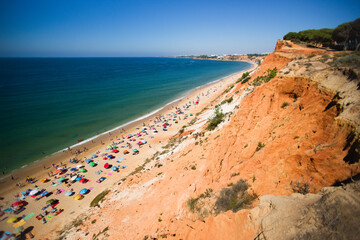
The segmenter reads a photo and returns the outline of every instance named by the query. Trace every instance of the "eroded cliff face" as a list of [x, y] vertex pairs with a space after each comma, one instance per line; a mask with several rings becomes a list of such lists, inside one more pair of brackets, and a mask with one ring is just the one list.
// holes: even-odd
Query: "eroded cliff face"
[[[317, 193], [323, 188], [345, 180], [360, 172], [357, 146], [359, 117], [357, 110], [360, 105], [356, 77], [350, 81], [347, 73], [319, 60], [325, 54], [330, 54], [322, 50], [306, 49], [289, 42], [280, 41], [277, 45], [274, 52], [267, 57], [260, 67], [252, 75], [250, 83], [258, 76], [262, 76], [275, 67], [280, 71], [276, 77], [255, 87], [248, 84], [237, 83], [232, 89], [218, 98], [218, 102], [209, 103], [208, 109], [197, 116], [197, 121], [186, 127], [184, 132], [171, 140], [165, 153], [157, 155], [145, 166], [143, 171], [125, 179], [119, 186], [115, 186], [102, 204], [100, 209], [91, 209], [82, 227], [67, 231], [65, 237], [69, 239], [90, 238], [95, 234], [99, 239], [151, 239], [155, 238], [186, 239], [253, 239], [263, 232], [267, 216], [271, 213], [271, 207], [265, 211], [250, 209], [257, 206], [264, 195], [289, 196], [295, 191]], [[241, 195], [247, 201], [243, 209], [236, 212], [228, 211], [221, 211], [217, 202], [222, 189], [229, 188], [241, 180], [245, 181], [248, 185], [246, 192]], [[212, 131], [206, 130], [207, 120], [216, 104], [232, 96], [234, 101], [220, 105], [225, 115], [225, 120]], [[303, 201], [300, 196], [297, 200], [286, 202], [288, 210], [281, 213], [289, 213], [291, 208], [297, 208], [297, 201]], [[346, 160], [352, 147], [354, 152], [350, 162]], [[110, 229], [103, 234], [98, 232], [106, 227]], [[91, 221], [97, 219], [95, 228]], [[267, 235], [271, 238], [278, 235]], [[277, 217], [283, 217], [278, 212]]]

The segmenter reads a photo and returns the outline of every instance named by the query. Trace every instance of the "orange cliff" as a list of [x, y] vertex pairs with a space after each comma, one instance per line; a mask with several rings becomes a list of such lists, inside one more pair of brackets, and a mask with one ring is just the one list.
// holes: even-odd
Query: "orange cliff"
[[[266, 75], [268, 69], [276, 67], [279, 71], [276, 77], [267, 82], [255, 87], [239, 82], [229, 91], [221, 95], [197, 116], [196, 120], [187, 125], [184, 132], [173, 137], [164, 152], [158, 154], [145, 165], [142, 171], [129, 176], [118, 185], [113, 187], [100, 208], [90, 208], [87, 216], [83, 216], [83, 226], [65, 229], [62, 234], [69, 239], [90, 239], [95, 235], [100, 238], [115, 239], [225, 239], [253, 239], [259, 235], [259, 220], [262, 214], [256, 214], [250, 209], [256, 207], [264, 195], [290, 196], [297, 185], [306, 184], [308, 192], [317, 193], [323, 188], [345, 180], [360, 173], [359, 162], [351, 151], [356, 146], [359, 118], [357, 110], [360, 106], [358, 90], [351, 92], [352, 104], [346, 106], [347, 96], [346, 91], [353, 91], [354, 82], [350, 82], [347, 73], [340, 69], [331, 69], [322, 61], [318, 61], [323, 54], [332, 54], [324, 50], [304, 48], [287, 41], [278, 41], [274, 52], [268, 55], [258, 69], [252, 73], [250, 83], [258, 76]], [[216, 204], [222, 189], [229, 188], [240, 180], [245, 180], [249, 186], [248, 193], [257, 198], [251, 204], [236, 212], [228, 211], [217, 211]], [[225, 120], [212, 131], [206, 130], [207, 119], [212, 116], [214, 107], [232, 95], [234, 101], [220, 105], [225, 115]], [[338, 98], [337, 89], [344, 89], [343, 96]], [[335, 77], [337, 83], [332, 82]]]

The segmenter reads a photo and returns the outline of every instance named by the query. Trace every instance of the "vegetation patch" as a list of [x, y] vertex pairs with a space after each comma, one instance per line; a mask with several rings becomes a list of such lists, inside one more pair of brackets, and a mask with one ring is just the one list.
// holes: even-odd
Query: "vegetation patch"
[[250, 78], [250, 73], [248, 72], [247, 72], [243, 73], [243, 75], [235, 82], [237, 83], [241, 82], [242, 84], [247, 82]]
[[211, 188], [207, 188], [209, 189], [206, 189], [205, 193], [201, 194], [199, 197], [195, 198], [191, 198], [187, 201], [187, 205], [188, 209], [192, 212], [196, 212], [196, 211], [200, 210], [197, 206], [197, 204], [200, 199], [209, 198], [211, 195], [213, 191]]
[[353, 52], [349, 53], [339, 54], [334, 55], [333, 61], [329, 64], [336, 67], [340, 66], [349, 67], [359, 68], [360, 64], [360, 53], [358, 52]]
[[103, 201], [105, 197], [110, 191], [111, 190], [105, 190], [99, 194], [94, 198], [90, 204], [90, 207], [94, 207], [96, 206], [100, 207], [99, 204], [99, 203]]
[[258, 142], [258, 144], [256, 148], [256, 151], [260, 151], [264, 146], [265, 148], [265, 144], [261, 142]]
[[287, 102], [283, 102], [281, 108], [285, 108], [285, 107], [289, 106], [289, 103]]
[[95, 235], [94, 233], [92, 238], [93, 240], [98, 239], [98, 238], [101, 234], [105, 234], [109, 229], [108, 225], [106, 228], [105, 228], [97, 234]]
[[278, 71], [276, 67], [272, 69], [267, 69], [267, 75], [261, 76], [256, 77], [252, 82], [253, 83], [249, 83], [249, 85], [258, 86], [259, 86], [263, 83], [267, 83], [268, 82], [275, 77], [276, 77]]
[[222, 122], [225, 115], [224, 113], [223, 115], [223, 113], [218, 110], [220, 109], [216, 109], [215, 114], [215, 116], [213, 118], [209, 119], [209, 123], [207, 127], [206, 126], [206, 130], [212, 131], [213, 130]]
[[193, 125], [198, 119], [196, 117], [189, 122], [189, 126]]
[[310, 192], [310, 186], [309, 182], [303, 182], [297, 181], [293, 182], [291, 181], [290, 185], [291, 185], [293, 192], [297, 193], [304, 194], [304, 195]]
[[215, 213], [217, 214], [230, 210], [234, 212], [240, 211], [239, 210], [247, 207], [251, 204], [253, 200], [257, 198], [258, 197], [254, 194], [249, 194], [247, 191], [249, 186], [248, 185], [244, 180], [240, 180], [235, 184], [234, 184], [227, 188], [225, 188], [220, 191], [220, 195], [216, 201], [215, 204]]
[[229, 86], [224, 92], [225, 93], [227, 93], [235, 86], [233, 85]]
[[227, 103], [229, 103], [233, 101], [233, 96], [229, 97], [231, 98], [226, 99], [221, 102], [221, 105]]

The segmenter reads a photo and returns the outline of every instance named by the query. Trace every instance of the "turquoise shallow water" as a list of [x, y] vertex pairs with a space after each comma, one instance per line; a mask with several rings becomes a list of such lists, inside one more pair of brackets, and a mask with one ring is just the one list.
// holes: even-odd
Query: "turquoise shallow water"
[[76, 144], [79, 138], [86, 139], [104, 131], [126, 123], [152, 111], [179, 97], [186, 92], [194, 88], [250, 67], [250, 63], [166, 58], [2, 58], [0, 62], [0, 126], [1, 136], [0, 150], [1, 154], [0, 169], [8, 171], [18, 168], [43, 157], [42, 152], [48, 155], [72, 145]]

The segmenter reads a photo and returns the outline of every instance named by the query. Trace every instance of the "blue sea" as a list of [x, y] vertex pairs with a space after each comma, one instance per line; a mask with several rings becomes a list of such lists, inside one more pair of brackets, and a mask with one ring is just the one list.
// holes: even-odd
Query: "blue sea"
[[97, 132], [104, 132], [138, 118], [173, 101], [192, 89], [250, 67], [250, 63], [168, 58], [0, 58], [0, 156], [0, 170], [8, 172], [18, 168], [75, 144], [79, 138], [85, 139], [95, 136]]

